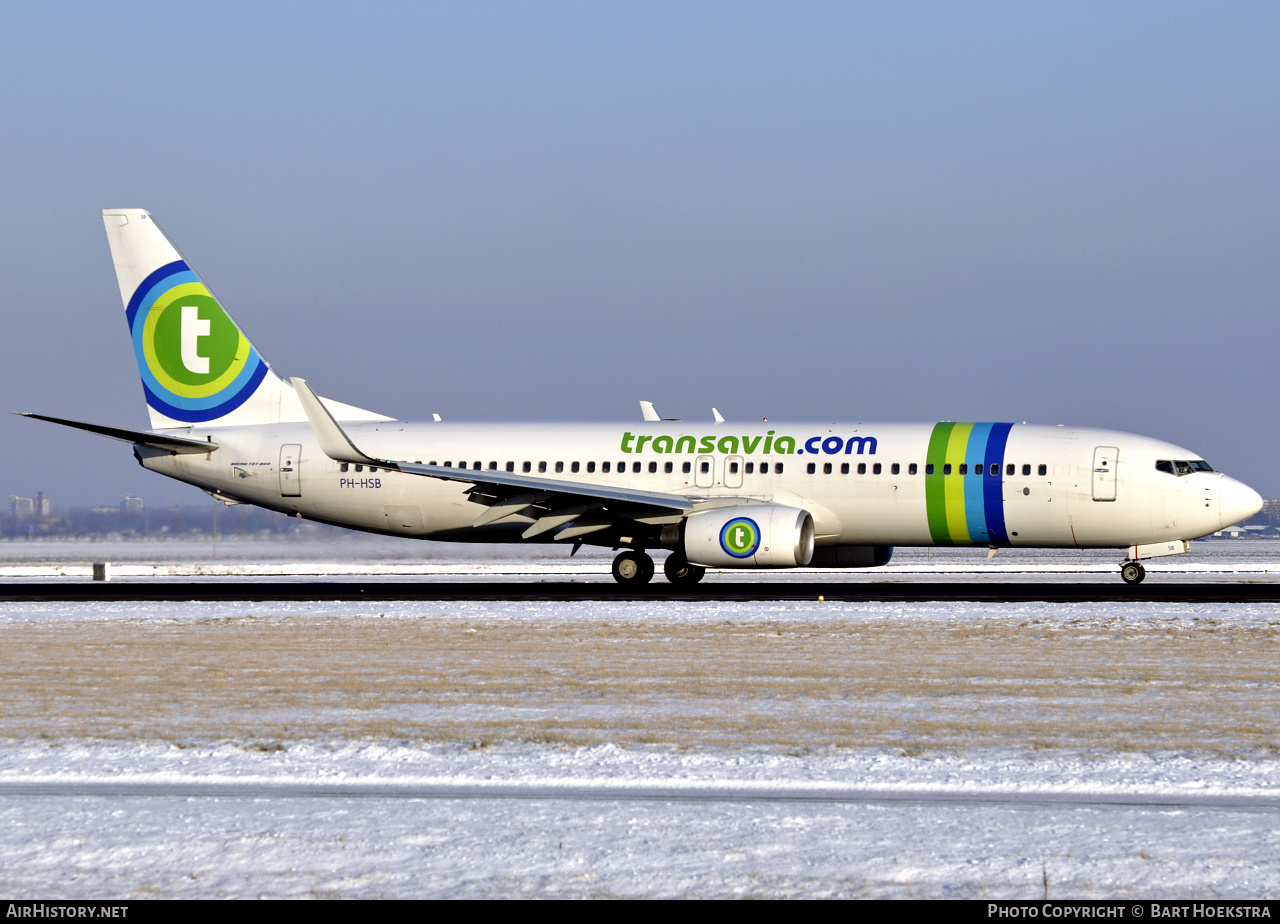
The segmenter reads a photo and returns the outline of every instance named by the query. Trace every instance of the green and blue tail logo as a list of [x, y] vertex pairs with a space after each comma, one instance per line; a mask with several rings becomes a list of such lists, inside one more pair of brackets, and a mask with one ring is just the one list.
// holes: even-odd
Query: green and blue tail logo
[[209, 422], [232, 412], [252, 396], [269, 370], [266, 363], [202, 282], [183, 260], [177, 260], [155, 270], [136, 288], [126, 308], [127, 319], [148, 403], [153, 409], [174, 420], [193, 423]]

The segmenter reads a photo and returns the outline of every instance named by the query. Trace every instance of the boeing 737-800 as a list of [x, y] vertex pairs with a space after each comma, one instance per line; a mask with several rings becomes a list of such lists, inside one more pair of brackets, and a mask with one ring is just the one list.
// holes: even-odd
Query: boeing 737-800
[[870, 567], [888, 563], [894, 546], [944, 546], [1126, 549], [1120, 575], [1131, 584], [1144, 579], [1143, 559], [1188, 552], [1190, 541], [1250, 517], [1263, 506], [1255, 490], [1213, 469], [1195, 452], [1149, 437], [1102, 429], [989, 422], [893, 423], [730, 423], [663, 420], [643, 401], [644, 420], [633, 423], [469, 423], [397, 420], [317, 396], [304, 380], [279, 378], [144, 209], [108, 209], [103, 217], [150, 417], [151, 430], [120, 429], [33, 414], [27, 415], [130, 442], [142, 467], [199, 487], [225, 504], [249, 503], [303, 518], [381, 534], [449, 541], [585, 543], [619, 550], [612, 573], [623, 584], [644, 584], [655, 574], [650, 550], [669, 550], [663, 570], [674, 583], [698, 582], [707, 568]]

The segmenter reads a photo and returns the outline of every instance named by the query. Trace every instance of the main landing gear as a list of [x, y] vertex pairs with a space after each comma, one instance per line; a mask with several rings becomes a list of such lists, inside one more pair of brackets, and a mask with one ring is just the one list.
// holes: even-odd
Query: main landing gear
[[655, 574], [655, 566], [653, 561], [645, 552], [629, 550], [621, 553], [615, 557], [612, 566], [612, 573], [616, 581], [625, 586], [636, 586], [647, 584]]
[[1130, 561], [1124, 563], [1121, 567], [1121, 577], [1127, 584], [1136, 585], [1142, 582], [1146, 575], [1145, 569], [1142, 564], [1136, 561]]
[[[613, 561], [612, 572], [616, 581], [625, 586], [638, 586], [648, 583], [655, 575], [655, 565], [651, 557], [642, 551], [628, 550], [619, 554]], [[671, 553], [664, 562], [663, 569], [668, 580], [674, 585], [692, 585], [698, 583], [705, 575], [706, 568], [691, 564], [680, 553]]]
[[664, 572], [668, 580], [674, 585], [693, 585], [702, 580], [706, 571], [704, 567], [691, 564], [682, 554], [676, 552], [668, 556], [664, 563]]

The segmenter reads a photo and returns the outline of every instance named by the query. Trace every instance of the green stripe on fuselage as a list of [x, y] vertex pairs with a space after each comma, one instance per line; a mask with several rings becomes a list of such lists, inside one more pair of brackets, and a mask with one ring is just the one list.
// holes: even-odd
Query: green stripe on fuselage
[[952, 476], [944, 476], [944, 493], [949, 537], [952, 544], [969, 544], [970, 538], [967, 522], [965, 500], [965, 478], [959, 475], [959, 466], [966, 461], [966, 455], [969, 437], [974, 427], [974, 423], [956, 423], [952, 427], [944, 461], [951, 466]]
[[[948, 520], [943, 470], [952, 429], [955, 423], [936, 423], [930, 438], [925, 464], [932, 467], [932, 472], [926, 467], [926, 503], [928, 524], [932, 540], [936, 544], [952, 544], [952, 539], [948, 527]], [[960, 523], [964, 524], [962, 508]]]

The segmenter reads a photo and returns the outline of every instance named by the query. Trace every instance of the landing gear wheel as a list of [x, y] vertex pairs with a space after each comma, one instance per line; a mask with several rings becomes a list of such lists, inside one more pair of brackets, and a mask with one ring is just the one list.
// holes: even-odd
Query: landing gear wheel
[[1141, 583], [1144, 579], [1146, 575], [1145, 568], [1139, 562], [1131, 561], [1122, 565], [1121, 572], [1121, 577], [1127, 584], [1134, 585]]
[[655, 566], [653, 560], [645, 553], [633, 550], [620, 553], [613, 561], [612, 572], [615, 579], [618, 583], [628, 586], [638, 586], [648, 583], [655, 574]]
[[667, 557], [664, 563], [664, 572], [667, 578], [672, 584], [681, 585], [692, 585], [701, 581], [705, 574], [706, 569], [701, 566], [690, 564], [682, 554], [674, 553]]

